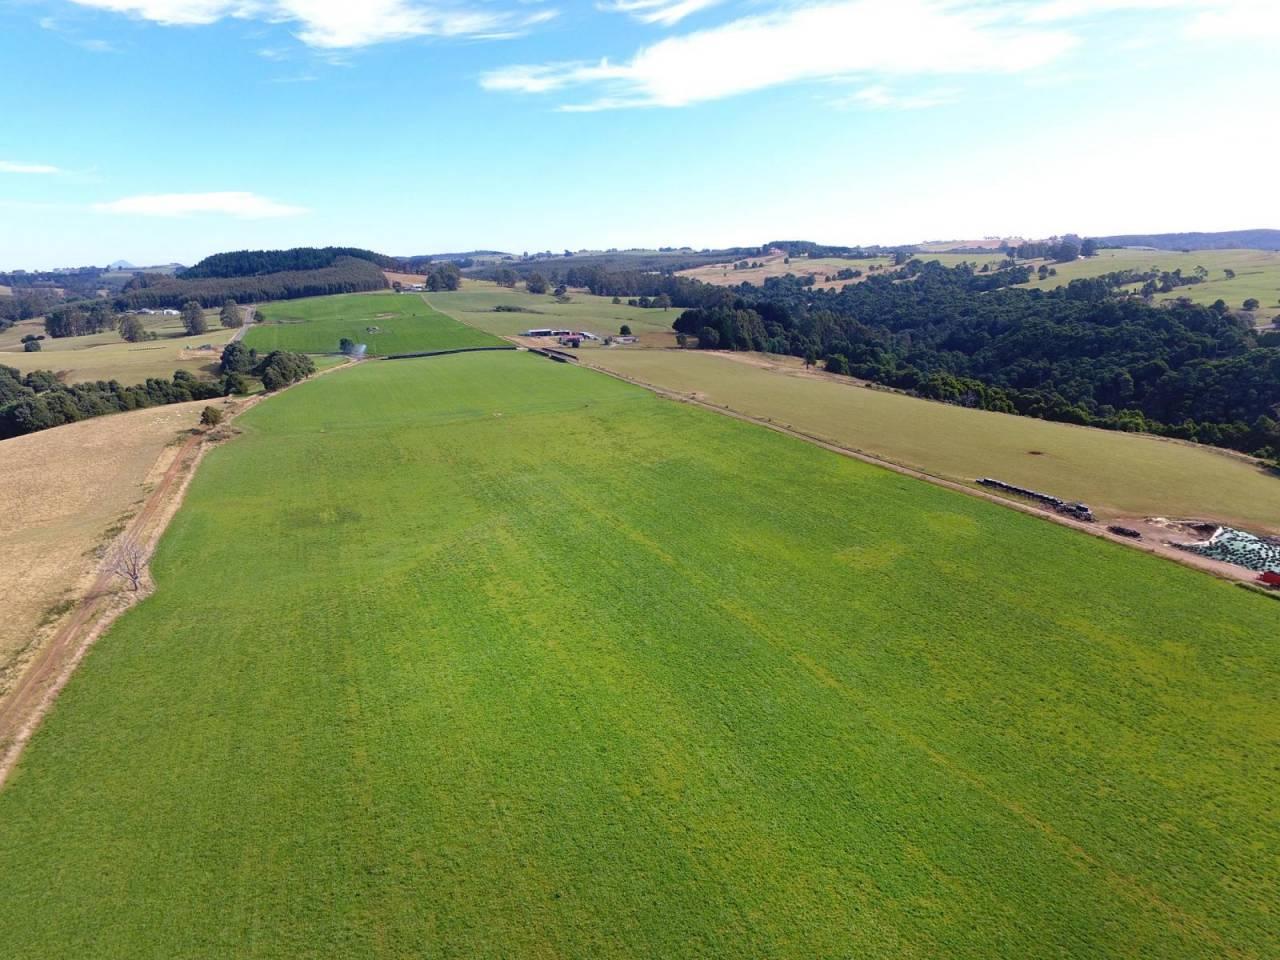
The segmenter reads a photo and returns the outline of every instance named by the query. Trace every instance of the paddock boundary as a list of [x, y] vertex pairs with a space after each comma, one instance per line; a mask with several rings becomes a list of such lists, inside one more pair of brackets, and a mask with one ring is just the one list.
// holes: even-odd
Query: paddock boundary
[[[438, 350], [391, 354], [380, 359], [388, 360], [414, 358], [429, 357], [471, 352], [500, 351], [512, 351], [518, 349], [515, 345], [489, 345], [483, 346], [462, 347]], [[367, 359], [378, 359], [375, 357]]]

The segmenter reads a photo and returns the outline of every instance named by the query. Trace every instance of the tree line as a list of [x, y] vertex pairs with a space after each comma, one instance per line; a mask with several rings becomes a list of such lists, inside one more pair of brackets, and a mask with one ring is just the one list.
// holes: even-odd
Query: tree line
[[116, 380], [91, 382], [67, 385], [60, 382], [52, 371], [38, 370], [24, 375], [17, 369], [0, 364], [0, 440], [103, 415], [167, 404], [210, 399], [249, 392], [249, 376], [258, 378], [266, 391], [274, 391], [306, 378], [315, 372], [313, 360], [304, 354], [275, 350], [263, 357], [236, 342], [227, 345], [222, 356], [222, 380], [200, 380], [186, 370], [177, 370], [171, 378], [149, 378], [141, 384], [126, 387]]
[[59, 382], [50, 370], [34, 371], [24, 376], [16, 369], [0, 364], [0, 440], [106, 414], [166, 404], [214, 398], [224, 395], [220, 384], [196, 379], [189, 371], [178, 370], [171, 379], [150, 378], [143, 384], [127, 387], [114, 380], [67, 385]]
[[997, 272], [995, 288], [969, 266], [952, 268], [912, 261], [893, 274], [872, 276], [835, 293], [803, 284], [795, 277], [769, 278], [762, 287], [712, 288], [699, 294], [705, 301], [681, 313], [672, 325], [682, 339], [705, 348], [767, 351], [821, 361], [833, 372], [856, 376], [947, 402], [1111, 429], [1144, 431], [1237, 449], [1271, 460], [1280, 459], [1280, 349], [1269, 335], [1256, 333], [1249, 316], [1238, 316], [1221, 304], [1208, 307], [1181, 300], [1157, 307], [1134, 295], [1117, 295], [1110, 284], [1079, 280], [1051, 292], [1010, 287], [1025, 267]]

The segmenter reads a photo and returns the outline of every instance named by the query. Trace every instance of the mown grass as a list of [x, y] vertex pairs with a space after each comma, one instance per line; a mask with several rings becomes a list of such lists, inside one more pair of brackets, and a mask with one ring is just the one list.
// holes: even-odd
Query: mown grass
[[1266, 957], [1280, 936], [1271, 900], [1277, 881], [1275, 604], [1206, 576], [580, 370], [520, 354], [473, 354], [359, 367], [302, 385], [246, 413], [238, 440], [210, 452], [154, 562], [159, 591], [120, 621], [89, 655], [0, 797], [0, 940], [14, 957], [123, 957]]
[[463, 325], [433, 309], [417, 294], [383, 293], [320, 297], [264, 304], [259, 308], [267, 322], [254, 325], [245, 336], [245, 343], [261, 353], [276, 349], [318, 354], [337, 353], [342, 338], [366, 344], [369, 356], [474, 346], [500, 345], [503, 341], [480, 330]]
[[940, 476], [969, 483], [984, 475], [1086, 502], [1103, 516], [1205, 517], [1280, 534], [1280, 479], [1258, 461], [1210, 447], [952, 406], [859, 385], [852, 380], [803, 376], [799, 359], [754, 355], [755, 362], [772, 364], [769, 370], [715, 352], [669, 350], [665, 351], [598, 351], [589, 362], [637, 379], [760, 418], [768, 418], [826, 440]]

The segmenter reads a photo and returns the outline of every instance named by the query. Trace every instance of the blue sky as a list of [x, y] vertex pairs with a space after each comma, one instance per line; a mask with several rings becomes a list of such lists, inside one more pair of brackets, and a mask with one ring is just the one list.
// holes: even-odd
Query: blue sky
[[1274, 0], [800, 0], [491, 0], [479, 3], [422, 0], [0, 0], [0, 268], [194, 260], [222, 249], [351, 243], [398, 255], [486, 247], [511, 250], [663, 245], [721, 246], [795, 237], [848, 244], [985, 236], [1280, 227], [1277, 189], [1280, 4]]

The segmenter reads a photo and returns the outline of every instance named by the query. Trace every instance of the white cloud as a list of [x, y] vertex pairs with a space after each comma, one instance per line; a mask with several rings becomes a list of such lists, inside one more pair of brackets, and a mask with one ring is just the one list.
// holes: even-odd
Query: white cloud
[[1074, 35], [1048, 27], [1031, 28], [1009, 22], [999, 7], [932, 0], [906, 0], [890, 5], [877, 0], [839, 0], [736, 20], [720, 26], [666, 39], [638, 51], [629, 61], [613, 64], [609, 60], [512, 66], [482, 75], [481, 84], [489, 90], [541, 93], [584, 85], [598, 88], [594, 100], [562, 109], [576, 110], [641, 105], [674, 107], [727, 97], [789, 83], [858, 75], [895, 76], [1019, 72], [1050, 63], [1077, 43]]
[[1280, 36], [1280, 5], [1274, 0], [1043, 0], [1025, 7], [1024, 21], [1028, 23], [1047, 23], [1085, 19], [1101, 15], [1124, 13], [1169, 13], [1190, 15], [1184, 23], [1184, 33], [1194, 38], [1249, 40], [1267, 40]]
[[616, 0], [612, 3], [599, 5], [598, 9], [608, 12], [617, 12], [626, 13], [644, 23], [655, 23], [670, 26], [691, 15], [702, 10], [719, 4], [723, 0]]
[[228, 18], [261, 20], [266, 22], [297, 24], [297, 38], [310, 46], [326, 49], [350, 48], [420, 36], [475, 37], [515, 36], [555, 15], [553, 10], [528, 15], [447, 5], [430, 5], [408, 0], [363, 0], [359, 4], [344, 0], [72, 0], [80, 5], [126, 14], [166, 25], [204, 25]]
[[94, 209], [101, 212], [141, 216], [176, 217], [198, 214], [218, 214], [232, 216], [242, 219], [259, 219], [295, 216], [309, 212], [304, 208], [285, 204], [247, 192], [210, 192], [139, 195], [94, 205]]
[[39, 175], [48, 175], [61, 173], [60, 168], [51, 165], [0, 160], [0, 173]]
[[1268, 42], [1280, 41], [1280, 5], [1273, 0], [1236, 0], [1231, 2], [1210, 6], [1191, 20], [1186, 31], [1192, 37], [1223, 40], [1250, 40]]
[[917, 94], [907, 95], [898, 95], [885, 85], [877, 84], [859, 90], [835, 101], [834, 106], [846, 108], [855, 107], [874, 109], [895, 109], [906, 110], [925, 109], [953, 103], [958, 99], [958, 91], [949, 88], [932, 90]]

